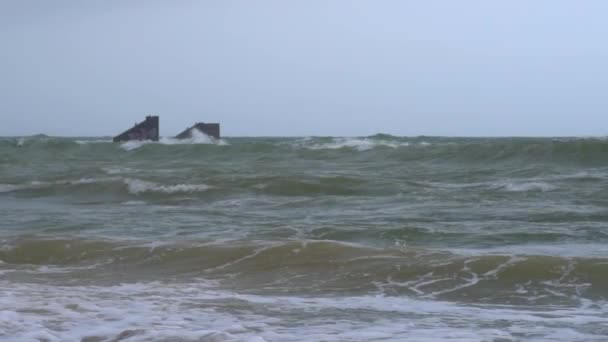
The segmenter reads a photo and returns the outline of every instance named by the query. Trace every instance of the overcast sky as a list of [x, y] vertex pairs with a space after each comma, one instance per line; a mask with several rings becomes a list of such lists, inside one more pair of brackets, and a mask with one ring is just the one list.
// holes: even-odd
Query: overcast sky
[[73, 0], [1, 0], [0, 5], [0, 135], [42, 134], [76, 136], [116, 135], [151, 113], [161, 115], [161, 135], [169, 136], [198, 121], [220, 122], [225, 136], [366, 135], [381, 132], [398, 135], [503, 136], [518, 135], [608, 135], [608, 1], [602, 0], [393, 0], [285, 0], [199, 1]]

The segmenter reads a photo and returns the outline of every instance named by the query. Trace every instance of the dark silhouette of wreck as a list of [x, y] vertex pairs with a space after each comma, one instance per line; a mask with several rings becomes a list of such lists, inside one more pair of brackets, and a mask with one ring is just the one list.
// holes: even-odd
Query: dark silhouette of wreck
[[200, 122], [188, 128], [176, 136], [175, 138], [180, 139], [185, 139], [192, 138], [193, 132], [195, 130], [199, 131], [207, 135], [216, 139], [220, 139], [220, 127], [219, 123], [202, 123]]
[[[145, 121], [136, 124], [131, 128], [113, 138], [113, 142], [119, 142], [135, 140], [141, 141], [146, 140], [159, 141], [159, 116], [147, 116]], [[201, 123], [199, 122], [180, 133], [174, 138], [181, 139], [193, 138], [193, 132], [196, 130], [216, 139], [220, 139], [220, 127], [219, 123]]]
[[119, 142], [133, 140], [146, 140], [159, 141], [159, 116], [147, 116], [145, 120], [139, 124], [135, 124], [132, 128], [127, 130], [121, 134], [113, 138], [113, 142]]

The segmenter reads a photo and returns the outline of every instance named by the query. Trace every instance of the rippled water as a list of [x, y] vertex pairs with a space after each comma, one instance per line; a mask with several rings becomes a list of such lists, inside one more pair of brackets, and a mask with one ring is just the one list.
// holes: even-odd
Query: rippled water
[[608, 334], [608, 140], [575, 138], [476, 138], [398, 137], [378, 135], [370, 137], [228, 138], [219, 142], [201, 135], [189, 140], [162, 139], [157, 143], [113, 143], [105, 138], [54, 138], [45, 136], [0, 138], [0, 339], [10, 341], [520, 341], [605, 341]]

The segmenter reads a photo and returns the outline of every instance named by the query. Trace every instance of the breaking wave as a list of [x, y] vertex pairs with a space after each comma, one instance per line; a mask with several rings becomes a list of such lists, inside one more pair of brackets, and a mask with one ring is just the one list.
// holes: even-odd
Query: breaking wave
[[[576, 342], [602, 340], [606, 307], [560, 307], [550, 312], [534, 307], [518, 308], [510, 305], [500, 306], [479, 305], [474, 307], [441, 301], [378, 295], [342, 296], [334, 298], [287, 295], [253, 295], [215, 288], [212, 282], [199, 280], [195, 282], [180, 284], [169, 284], [161, 282], [141, 282], [103, 287], [97, 286], [57, 286], [21, 284], [18, 288], [0, 281], [0, 291], [6, 294], [0, 301], [0, 336], [6, 341], [126, 341], [241, 342], [289, 341], [295, 342], [385, 340], [416, 341], [519, 341], [523, 338], [543, 342], [563, 341]], [[491, 327], [497, 320], [505, 325], [501, 330]], [[67, 317], [62, 321], [57, 321], [55, 317]], [[43, 308], [38, 307], [41, 302], [47, 303]], [[580, 332], [580, 327], [590, 327]]]
[[158, 192], [165, 193], [169, 194], [176, 193], [200, 192], [209, 190], [210, 186], [203, 184], [186, 184], [164, 185], [160, 185], [152, 182], [144, 181], [137, 179], [126, 179], [123, 181], [127, 184], [129, 192], [136, 195], [147, 192]]
[[542, 192], [555, 190], [556, 186], [543, 182], [515, 183], [511, 182], [509, 183], [500, 184], [499, 187], [504, 189], [505, 191], [512, 192], [523, 192], [538, 191]]
[[11, 192], [16, 190], [19, 189], [19, 186], [10, 184], [0, 184], [0, 193], [7, 192]]
[[[552, 139], [546, 138], [451, 138], [429, 137], [398, 137], [382, 134], [366, 137], [323, 137], [295, 138], [231, 138], [217, 140], [196, 131], [191, 139], [161, 138], [160, 142], [132, 141], [119, 144], [100, 138], [87, 139], [55, 138], [46, 136], [14, 138], [0, 138], [0, 153], [4, 153], [11, 159], [18, 159], [23, 157], [40, 158], [45, 156], [49, 150], [70, 155], [86, 156], [92, 153], [116, 154], [117, 148], [127, 152], [137, 150], [139, 155], [150, 153], [161, 153], [157, 150], [163, 148], [168, 152], [167, 148], [177, 149], [186, 146], [197, 147], [205, 147], [206, 153], [226, 155], [239, 155], [255, 153], [264, 153], [274, 155], [302, 151], [299, 157], [311, 158], [327, 156], [328, 152], [333, 152], [332, 156], [341, 155], [348, 157], [354, 151], [364, 153], [372, 151], [381, 152], [383, 157], [401, 161], [418, 160], [426, 160], [436, 162], [480, 162], [489, 163], [512, 162], [549, 162], [567, 165], [586, 164], [608, 165], [608, 140], [595, 138]], [[189, 149], [193, 157], [200, 153], [200, 149]]]
[[[329, 240], [280, 241], [268, 242], [234, 242], [218, 244], [203, 241], [199, 244], [186, 243], [180, 244], [173, 243], [146, 245], [103, 240], [22, 239], [0, 248], [1, 271], [36, 273], [42, 266], [45, 273], [54, 272], [48, 266], [63, 274], [70, 273], [72, 268], [81, 276], [96, 279], [108, 269], [126, 281], [142, 281], [151, 271], [157, 278], [180, 276], [192, 279], [198, 277], [218, 281], [226, 288], [263, 294], [267, 292], [285, 291], [296, 294], [306, 294], [312, 287], [325, 293], [360, 294], [369, 293], [462, 301], [473, 300], [482, 303], [531, 305], [548, 303], [570, 305], [578, 305], [584, 299], [607, 298], [608, 259], [533, 255], [520, 254], [516, 255], [462, 255], [440, 250], [413, 248], [374, 248]], [[86, 265], [93, 265], [87, 271]]]
[[95, 194], [101, 195], [111, 193], [118, 195], [132, 195], [141, 196], [149, 193], [166, 194], [191, 193], [204, 192], [212, 188], [205, 184], [191, 184], [185, 183], [163, 184], [143, 180], [135, 178], [124, 178], [117, 176], [110, 177], [90, 178], [84, 178], [73, 180], [43, 181], [33, 181], [26, 183], [17, 185], [7, 184], [0, 184], [0, 193], [18, 192], [28, 196], [46, 196], [50, 194], [57, 194], [63, 192], [74, 195], [83, 194], [93, 198]]
[[120, 144], [120, 147], [126, 151], [131, 151], [139, 148], [145, 145], [152, 145], [156, 144], [165, 145], [209, 145], [226, 146], [230, 144], [224, 139], [216, 139], [198, 130], [194, 129], [190, 132], [192, 133], [190, 138], [183, 139], [179, 139], [166, 137], [162, 137], [158, 142], [148, 141], [128, 141]]
[[392, 140], [388, 140], [373, 138], [348, 138], [332, 138], [327, 141], [318, 141], [318, 139], [307, 139], [294, 143], [294, 146], [312, 150], [322, 150], [327, 149], [331, 150], [344, 149], [353, 149], [359, 151], [368, 151], [377, 148], [390, 148], [395, 149], [401, 147], [405, 147], [410, 146], [410, 142], [406, 141]]

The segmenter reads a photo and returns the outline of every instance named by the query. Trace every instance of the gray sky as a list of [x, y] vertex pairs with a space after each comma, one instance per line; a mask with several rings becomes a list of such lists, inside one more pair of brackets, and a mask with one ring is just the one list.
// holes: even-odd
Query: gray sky
[[20, 135], [42, 133], [53, 135], [115, 135], [152, 113], [161, 115], [161, 135], [172, 135], [196, 121], [221, 122], [224, 135], [366, 135], [381, 132], [399, 135], [607, 135], [608, 131], [608, 0], [589, 0], [393, 0], [212, 1], [62, 0], [1, 0], [0, 5], [0, 135]]

